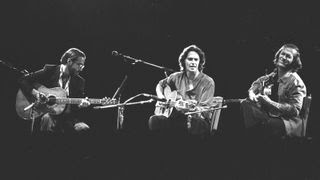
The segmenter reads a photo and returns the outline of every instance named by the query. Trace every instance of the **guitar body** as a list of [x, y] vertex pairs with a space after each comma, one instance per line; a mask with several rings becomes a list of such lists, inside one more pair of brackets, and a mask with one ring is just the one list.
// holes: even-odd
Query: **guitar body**
[[168, 118], [171, 114], [174, 108], [178, 111], [182, 112], [183, 113], [194, 110], [196, 106], [197, 102], [193, 100], [183, 100], [183, 98], [176, 92], [178, 91], [171, 91], [171, 88], [168, 86], [167, 85], [164, 89], [164, 95], [167, 100], [167, 102], [157, 102], [154, 114], [157, 115], [162, 115]]
[[[154, 114], [157, 115], [162, 115], [168, 118], [171, 114], [174, 108], [166, 103], [158, 101], [155, 106], [155, 109]], [[172, 101], [172, 102], [176, 101], [176, 100], [178, 96], [177, 91], [171, 91], [171, 88], [168, 86], [167, 85], [164, 89], [164, 93], [165, 97], [169, 102]]]
[[[43, 114], [48, 113], [53, 115], [57, 115], [62, 113], [64, 110], [66, 106], [66, 104], [59, 104], [37, 103], [35, 102], [35, 98], [26, 96], [23, 93], [20, 88], [16, 96], [16, 111], [19, 117], [26, 120], [30, 120], [34, 118], [36, 118], [42, 115]], [[45, 86], [40, 86], [37, 90], [41, 92], [46, 95], [46, 97], [50, 98], [51, 97], [55, 97], [66, 98], [67, 94], [65, 90], [60, 87], [49, 88], [43, 87]], [[33, 104], [31, 103], [35, 103], [33, 107], [26, 110], [24, 109], [31, 105]]]

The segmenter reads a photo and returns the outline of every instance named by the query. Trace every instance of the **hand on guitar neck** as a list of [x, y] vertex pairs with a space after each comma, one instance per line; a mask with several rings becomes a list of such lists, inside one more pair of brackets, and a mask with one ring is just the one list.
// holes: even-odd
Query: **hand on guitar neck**
[[269, 97], [270, 94], [271, 96], [271, 86], [269, 87], [264, 87], [262, 90], [262, 92], [260, 92], [257, 94], [256, 94], [251, 90], [249, 91], [248, 96], [251, 101], [258, 103], [259, 106], [261, 106], [261, 103], [267, 102], [272, 100]]
[[260, 100], [258, 100], [261, 96], [266, 97], [263, 99], [270, 98], [267, 96], [271, 95], [271, 87], [272, 86], [263, 88], [262, 92], [257, 94], [255, 94], [251, 89], [248, 94], [250, 96], [248, 96], [250, 100], [254, 102], [258, 102]]
[[254, 102], [258, 102], [257, 97], [257, 96], [251, 89], [248, 94], [249, 99]]
[[88, 97], [87, 97], [83, 99], [82, 98], [80, 104], [77, 106], [80, 108], [87, 107], [91, 105], [91, 104]]
[[254, 94], [254, 92], [253, 91], [249, 91], [249, 99], [254, 102], [257, 106], [265, 111], [271, 117], [279, 117], [282, 115], [278, 112], [276, 112], [271, 109], [267, 108], [266, 109], [265, 106], [262, 105], [270, 104], [272, 101], [268, 95], [271, 95], [267, 93], [262, 93]]

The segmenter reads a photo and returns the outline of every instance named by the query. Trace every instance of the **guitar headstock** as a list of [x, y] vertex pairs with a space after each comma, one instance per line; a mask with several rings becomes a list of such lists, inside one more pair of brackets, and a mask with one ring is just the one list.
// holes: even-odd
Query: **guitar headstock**
[[103, 99], [102, 97], [102, 105], [112, 105], [117, 103], [117, 99], [108, 97], [104, 97]]

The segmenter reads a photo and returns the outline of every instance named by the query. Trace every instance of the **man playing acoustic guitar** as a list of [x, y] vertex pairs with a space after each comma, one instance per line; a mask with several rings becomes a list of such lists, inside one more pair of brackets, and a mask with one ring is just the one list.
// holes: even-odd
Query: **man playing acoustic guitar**
[[[291, 136], [302, 136], [302, 121], [300, 113], [303, 104], [303, 100], [306, 95], [306, 87], [303, 81], [297, 73], [298, 70], [302, 68], [302, 64], [300, 59], [300, 55], [298, 47], [292, 44], [284, 44], [275, 55], [274, 64], [276, 67], [275, 71], [268, 75], [259, 78], [253, 82], [249, 90], [249, 99], [241, 103], [242, 110], [244, 115], [245, 124], [247, 128], [263, 126], [263, 130], [261, 132], [265, 131], [265, 135], [271, 137], [281, 137], [286, 135]], [[269, 84], [274, 84], [274, 86], [278, 87], [278, 92], [272, 92], [278, 95], [278, 100], [276, 101], [271, 100], [264, 92], [266, 83]]]
[[157, 84], [156, 89], [157, 96], [160, 98], [164, 98], [168, 100], [166, 103], [162, 103], [158, 102], [156, 105], [155, 114], [149, 118], [149, 129], [153, 131], [168, 130], [175, 133], [180, 132], [188, 132], [194, 135], [204, 135], [210, 133], [210, 121], [211, 113], [210, 111], [189, 115], [185, 115], [186, 112], [194, 111], [198, 111], [205, 107], [209, 107], [213, 103], [215, 88], [215, 83], [212, 78], [202, 72], [204, 68], [205, 60], [205, 54], [200, 48], [194, 45], [190, 45], [183, 50], [179, 57], [180, 72], [173, 73], [168, 77], [162, 80]]
[[[76, 48], [69, 48], [62, 56], [60, 60], [61, 64], [59, 65], [45, 65], [43, 69], [27, 75], [23, 77], [19, 80], [21, 90], [28, 100], [33, 100], [37, 102], [42, 101], [47, 101], [47, 95], [56, 92], [56, 95], [62, 94], [66, 97], [77, 97], [81, 99], [76, 106], [75, 103], [62, 106], [60, 114], [52, 112], [41, 113], [41, 108], [37, 109], [33, 109], [32, 103], [30, 107], [16, 112], [30, 112], [34, 118], [34, 130], [44, 132], [66, 132], [64, 131], [72, 132], [86, 130], [90, 128], [85, 122], [80, 122], [76, 112], [82, 107], [86, 107], [91, 104], [89, 100], [85, 98], [84, 91], [85, 81], [79, 74], [83, 69], [85, 64], [86, 56], [82, 51]], [[21, 105], [21, 98], [17, 98], [17, 106]], [[56, 91], [49, 88], [57, 88]], [[32, 109], [35, 113], [33, 114]], [[40, 113], [36, 111], [40, 111]]]
[[[303, 179], [304, 170], [298, 165], [305, 163], [305, 156], [301, 156], [302, 153], [297, 146], [284, 146], [283, 141], [284, 136], [288, 140], [303, 136], [303, 129], [305, 125], [303, 121], [303, 106], [307, 91], [305, 84], [297, 72], [303, 67], [300, 58], [300, 53], [298, 47], [293, 44], [284, 44], [275, 54], [274, 61], [275, 71], [267, 75], [260, 77], [252, 83], [248, 91], [248, 98], [241, 102], [241, 108], [243, 115], [245, 127], [245, 142], [243, 156], [246, 162], [243, 171], [247, 179]], [[270, 98], [265, 90], [272, 85], [275, 91], [270, 93], [278, 97], [271, 96]]]

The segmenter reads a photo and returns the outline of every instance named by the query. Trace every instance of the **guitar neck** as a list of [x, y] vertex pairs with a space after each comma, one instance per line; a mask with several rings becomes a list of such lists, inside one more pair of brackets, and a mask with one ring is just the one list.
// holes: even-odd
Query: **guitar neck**
[[234, 103], [239, 103], [245, 99], [227, 99], [223, 100], [224, 105], [225, 104]]
[[[84, 98], [58, 98], [55, 100], [57, 104], [80, 104], [82, 99]], [[103, 100], [101, 99], [86, 99], [92, 104], [102, 104], [103, 102]]]
[[245, 99], [220, 99], [222, 100], [218, 99], [220, 100], [214, 100], [214, 103], [231, 104], [229, 103], [239, 103], [243, 101]]

